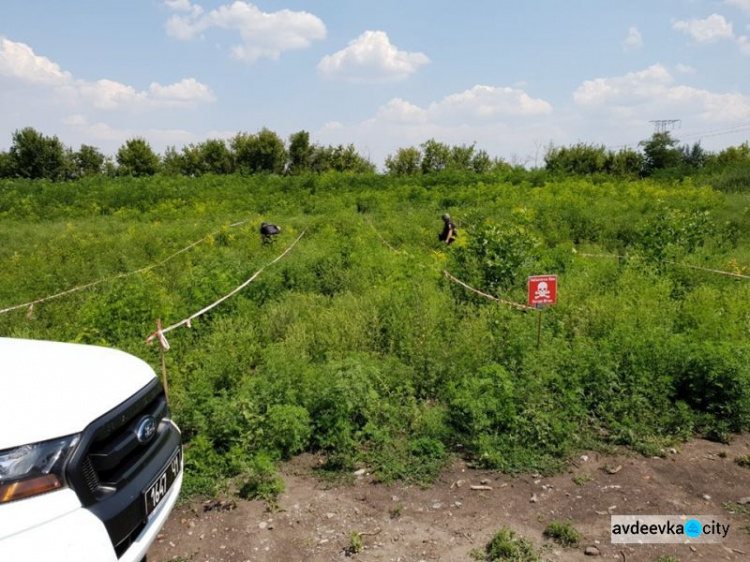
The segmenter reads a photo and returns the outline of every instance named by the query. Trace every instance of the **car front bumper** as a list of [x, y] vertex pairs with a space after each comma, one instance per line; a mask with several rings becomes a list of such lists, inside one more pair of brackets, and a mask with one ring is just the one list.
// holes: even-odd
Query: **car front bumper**
[[[28, 500], [0, 506], [0, 561], [21, 562], [59, 561], [64, 562], [140, 562], [146, 555], [149, 548], [156, 538], [178, 498], [183, 480], [182, 469], [166, 495], [151, 515], [146, 525], [133, 541], [128, 549], [118, 559], [104, 523], [89, 510], [83, 507], [73, 491], [66, 489]], [[7, 535], [2, 530], [23, 527], [22, 519], [29, 520], [29, 526], [23, 530]], [[32, 524], [32, 518], [38, 521], [40, 513], [44, 515], [44, 523]]]

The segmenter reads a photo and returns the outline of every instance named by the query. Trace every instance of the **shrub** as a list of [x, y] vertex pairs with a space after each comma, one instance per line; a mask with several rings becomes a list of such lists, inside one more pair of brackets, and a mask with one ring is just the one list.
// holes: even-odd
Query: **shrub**
[[507, 527], [501, 527], [499, 531], [495, 533], [485, 547], [484, 552], [478, 551], [473, 551], [472, 554], [475, 559], [490, 562], [537, 562], [541, 559], [537, 550], [529, 540], [522, 537], [516, 537], [515, 532]]
[[245, 466], [239, 478], [239, 496], [246, 499], [261, 499], [267, 502], [271, 506], [275, 506], [278, 495], [284, 492], [285, 488], [285, 484], [283, 479], [277, 475], [273, 462], [267, 454], [260, 452], [255, 455]]
[[563, 523], [556, 521], [552, 521], [546, 528], [543, 533], [544, 536], [551, 539], [565, 547], [573, 547], [578, 545], [582, 536], [572, 525], [570, 521]]
[[303, 407], [291, 405], [274, 405], [269, 408], [266, 419], [266, 433], [267, 437], [265, 441], [272, 450], [279, 451], [282, 457], [286, 459], [306, 449], [312, 432], [312, 424], [308, 411]]

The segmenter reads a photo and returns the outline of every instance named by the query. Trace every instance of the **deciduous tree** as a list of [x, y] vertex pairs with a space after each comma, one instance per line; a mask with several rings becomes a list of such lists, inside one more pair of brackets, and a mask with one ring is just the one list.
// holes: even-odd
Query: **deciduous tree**
[[244, 133], [238, 133], [231, 142], [238, 171], [249, 174], [260, 173], [267, 173], [280, 174], [284, 172], [287, 161], [287, 152], [282, 139], [274, 131], [264, 128], [256, 134], [252, 135]]
[[105, 160], [105, 156], [96, 147], [83, 144], [78, 151], [72, 154], [73, 173], [74, 177], [87, 177], [101, 174]]
[[643, 147], [645, 157], [644, 172], [648, 175], [658, 170], [675, 167], [680, 164], [681, 158], [681, 153], [679, 149], [675, 148], [677, 141], [670, 136], [669, 132], [656, 132], [649, 140], [643, 141], [639, 145]]
[[156, 174], [159, 169], [160, 161], [159, 157], [152, 149], [149, 143], [144, 138], [134, 138], [129, 140], [118, 150], [117, 154], [118, 172], [120, 175], [141, 176], [150, 176]]
[[13, 174], [18, 177], [33, 179], [40, 179], [44, 178], [54, 180], [64, 179], [66, 171], [66, 159], [65, 148], [60, 140], [56, 136], [48, 137], [29, 127], [14, 132], [10, 153], [12, 164]]
[[310, 137], [309, 132], [302, 130], [291, 135], [289, 139], [289, 161], [288, 172], [291, 174], [298, 174], [310, 170], [312, 162], [313, 148], [310, 143]]
[[421, 164], [422, 160], [422, 155], [419, 149], [415, 147], [398, 148], [396, 155], [389, 155], [385, 161], [385, 166], [389, 174], [396, 175], [416, 175], [422, 172]]

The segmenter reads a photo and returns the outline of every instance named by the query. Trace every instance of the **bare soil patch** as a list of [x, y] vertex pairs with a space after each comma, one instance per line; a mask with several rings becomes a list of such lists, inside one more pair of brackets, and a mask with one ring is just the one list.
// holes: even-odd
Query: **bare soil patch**
[[[655, 561], [662, 555], [674, 555], [681, 561], [750, 561], [750, 503], [746, 513], [730, 513], [726, 507], [750, 495], [750, 470], [733, 462], [736, 457], [750, 454], [750, 435], [742, 435], [727, 446], [698, 439], [668, 453], [666, 458], [648, 458], [626, 453], [608, 457], [593, 452], [574, 458], [566, 472], [551, 477], [515, 476], [469, 468], [458, 460], [429, 488], [378, 484], [369, 475], [353, 476], [351, 484], [332, 486], [314, 473], [318, 459], [310, 455], [298, 457], [281, 468], [287, 486], [277, 510], [269, 512], [261, 501], [214, 501], [207, 512], [200, 500], [177, 507], [149, 554], [149, 562], [179, 561], [254, 562], [358, 560], [399, 562], [442, 561], [471, 561], [471, 549], [482, 549], [494, 532], [504, 524], [544, 549], [543, 559], [558, 561], [592, 560]], [[701, 514], [718, 516], [733, 527], [721, 545], [610, 545], [610, 514]], [[542, 533], [551, 520], [571, 520], [584, 537], [579, 547], [566, 549], [545, 539]], [[363, 548], [359, 553], [352, 554], [352, 534], [358, 532]], [[584, 549], [595, 545], [600, 556], [584, 555]], [[476, 491], [472, 486], [491, 488]]]

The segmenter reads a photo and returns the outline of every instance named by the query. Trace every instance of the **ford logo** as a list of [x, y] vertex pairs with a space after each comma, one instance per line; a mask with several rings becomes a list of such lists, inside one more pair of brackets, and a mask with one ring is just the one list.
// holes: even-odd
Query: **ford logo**
[[156, 433], [157, 423], [154, 417], [150, 416], [146, 416], [137, 423], [136, 430], [136, 434], [137, 440], [141, 443], [146, 443], [150, 441]]

